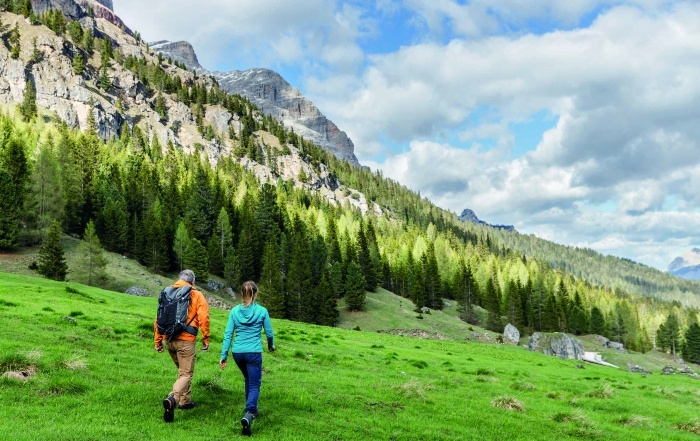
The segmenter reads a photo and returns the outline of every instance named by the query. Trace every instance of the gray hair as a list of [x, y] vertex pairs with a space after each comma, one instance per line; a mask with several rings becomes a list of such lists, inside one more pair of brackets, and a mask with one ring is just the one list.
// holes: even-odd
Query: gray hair
[[189, 269], [184, 269], [186, 270], [181, 271], [179, 275], [179, 279], [193, 284], [195, 281], [195, 275], [193, 271]]

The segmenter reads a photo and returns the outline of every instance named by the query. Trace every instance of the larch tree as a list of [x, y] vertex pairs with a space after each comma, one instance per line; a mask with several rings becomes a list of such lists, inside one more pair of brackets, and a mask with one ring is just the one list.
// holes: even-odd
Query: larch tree
[[72, 277], [70, 278], [92, 286], [103, 286], [108, 279], [106, 271], [107, 261], [99, 239], [96, 233], [94, 222], [90, 221], [87, 225], [83, 236], [83, 240], [78, 249], [78, 255], [75, 261], [75, 266], [71, 269]]

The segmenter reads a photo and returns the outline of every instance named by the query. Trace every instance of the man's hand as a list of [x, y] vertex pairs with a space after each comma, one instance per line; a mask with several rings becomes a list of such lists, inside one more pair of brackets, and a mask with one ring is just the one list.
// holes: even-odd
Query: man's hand
[[203, 343], [202, 347], [202, 351], [207, 351], [209, 348], [209, 343]]
[[155, 350], [160, 353], [164, 352], [164, 348], [162, 344], [160, 345], [155, 346]]
[[271, 347], [269, 347], [268, 350], [270, 352], [275, 352], [276, 348], [273, 346]]
[[227, 365], [227, 361], [222, 359], [221, 361], [220, 359], [220, 367], [223, 371], [225, 369]]

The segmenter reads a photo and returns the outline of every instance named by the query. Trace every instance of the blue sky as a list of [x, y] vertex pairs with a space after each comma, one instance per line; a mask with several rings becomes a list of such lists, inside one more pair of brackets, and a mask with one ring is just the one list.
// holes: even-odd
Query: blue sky
[[201, 64], [207, 69], [223, 71], [261, 67], [277, 70], [352, 138], [359, 161], [420, 192], [442, 207], [457, 212], [469, 207], [486, 222], [514, 225], [519, 232], [632, 259], [663, 270], [675, 257], [700, 244], [696, 238], [700, 223], [700, 105], [700, 2], [682, 0], [343, 0], [200, 0], [196, 2], [181, 0], [114, 0], [115, 13], [147, 40], [186, 40], [194, 45]]

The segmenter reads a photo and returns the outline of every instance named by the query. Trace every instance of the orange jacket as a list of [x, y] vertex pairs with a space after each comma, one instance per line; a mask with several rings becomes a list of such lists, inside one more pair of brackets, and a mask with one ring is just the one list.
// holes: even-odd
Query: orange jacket
[[[188, 310], [188, 315], [187, 322], [192, 326], [199, 330], [198, 334], [201, 335], [202, 342], [209, 345], [210, 335], [210, 330], [209, 307], [205, 297], [200, 291], [192, 288], [190, 295], [190, 302]], [[167, 339], [167, 336], [158, 333], [157, 318], [154, 322], [155, 342], [156, 347], [162, 346], [164, 339]], [[190, 341], [196, 341], [196, 336], [187, 332], [183, 332], [173, 338], [176, 339]], [[178, 280], [172, 287], [178, 288], [187, 285], [193, 286], [186, 281]]]

